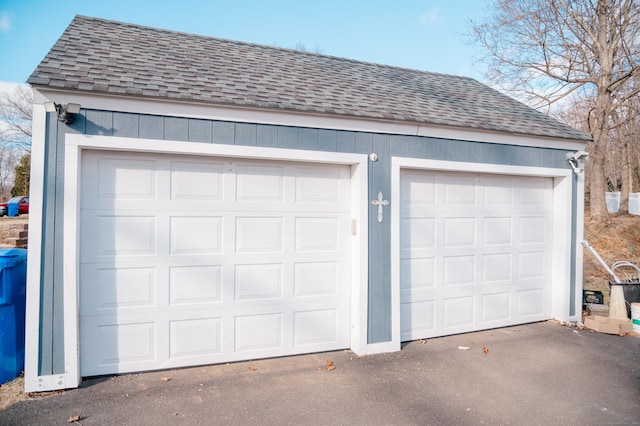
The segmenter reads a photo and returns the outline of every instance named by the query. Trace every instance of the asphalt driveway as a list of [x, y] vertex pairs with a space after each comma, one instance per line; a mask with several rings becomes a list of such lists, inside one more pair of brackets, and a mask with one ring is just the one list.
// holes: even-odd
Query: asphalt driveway
[[[180, 424], [231, 425], [337, 425], [363, 425], [386, 424], [401, 425], [530, 424], [567, 425], [640, 424], [640, 337], [622, 337], [574, 329], [549, 322], [519, 326], [408, 343], [401, 352], [361, 357], [346, 351], [111, 377], [86, 379], [80, 388], [49, 397], [23, 401], [0, 412], [0, 425], [62, 425], [76, 415], [81, 425], [151, 425]], [[327, 360], [335, 369], [327, 368]]]

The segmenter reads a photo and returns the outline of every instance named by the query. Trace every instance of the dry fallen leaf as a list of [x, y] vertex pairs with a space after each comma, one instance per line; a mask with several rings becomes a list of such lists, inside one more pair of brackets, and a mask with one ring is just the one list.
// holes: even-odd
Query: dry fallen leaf
[[416, 343], [419, 344], [426, 344], [427, 342], [427, 340], [425, 339], [419, 339], [421, 340], [417, 340]]
[[336, 368], [333, 364], [332, 361], [328, 360], [326, 362], [326, 366], [328, 371], [334, 370]]
[[250, 369], [248, 370], [255, 371], [258, 369], [255, 367], [251, 366], [247, 367]]
[[67, 421], [67, 423], [78, 423], [78, 422], [80, 419], [80, 415], [75, 415], [77, 416], [71, 416]]
[[167, 377], [162, 377], [160, 380], [160, 381], [165, 382], [169, 382], [171, 379]]
[[489, 349], [487, 347], [483, 347], [483, 351], [486, 356], [489, 352]]

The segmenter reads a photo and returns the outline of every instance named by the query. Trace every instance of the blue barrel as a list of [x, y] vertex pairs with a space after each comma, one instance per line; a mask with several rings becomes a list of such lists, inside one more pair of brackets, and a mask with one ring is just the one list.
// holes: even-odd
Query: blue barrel
[[8, 211], [7, 212], [8, 216], [11, 217], [18, 216], [19, 210], [19, 204], [17, 203], [8, 203], [7, 208]]
[[0, 384], [6, 383], [19, 376], [24, 367], [25, 329], [26, 285], [27, 249], [0, 249]]

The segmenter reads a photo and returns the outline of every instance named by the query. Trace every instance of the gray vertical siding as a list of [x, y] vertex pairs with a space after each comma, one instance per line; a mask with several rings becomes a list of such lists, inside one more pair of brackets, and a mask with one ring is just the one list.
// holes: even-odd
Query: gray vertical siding
[[[367, 343], [385, 342], [391, 340], [391, 256], [391, 221], [390, 206], [383, 207], [383, 221], [378, 223], [378, 207], [368, 202], [369, 236], [369, 296], [368, 306], [369, 314]], [[385, 200], [390, 200], [391, 190], [390, 177], [391, 173], [390, 139], [388, 135], [377, 135], [372, 135], [369, 153], [374, 152], [378, 155], [378, 160], [374, 162], [369, 162], [369, 183], [368, 187], [369, 201], [376, 199], [381, 191]]]
[[[379, 161], [369, 162], [368, 177], [368, 201], [376, 199], [380, 190], [388, 201], [391, 189], [390, 175], [391, 157], [396, 156], [431, 159], [556, 168], [566, 168], [565, 151], [561, 150], [448, 140], [435, 138], [265, 125], [133, 114], [91, 110], [83, 110], [71, 126], [59, 124], [51, 114], [48, 121], [45, 143], [45, 169], [41, 284], [40, 359], [40, 375], [64, 373], [63, 345], [62, 260], [63, 228], [64, 138], [67, 133], [210, 143], [311, 150], [315, 151], [368, 154], [375, 151]], [[390, 246], [391, 226], [390, 207], [384, 207], [384, 221], [378, 224], [376, 207], [368, 203], [369, 228], [369, 265], [368, 278], [369, 294], [368, 343], [388, 342], [391, 338], [390, 266], [391, 260]]]
[[47, 120], [45, 139], [45, 150], [44, 154], [45, 168], [43, 172], [44, 180], [43, 195], [44, 199], [42, 225], [43, 232], [42, 237], [40, 299], [40, 332], [39, 339], [40, 357], [39, 370], [40, 374], [49, 374], [53, 372], [53, 349], [54, 299], [54, 293], [53, 270], [56, 263], [54, 243], [55, 239], [53, 218], [55, 220], [55, 184], [56, 172], [55, 167], [56, 163], [57, 133], [57, 121], [51, 118]]

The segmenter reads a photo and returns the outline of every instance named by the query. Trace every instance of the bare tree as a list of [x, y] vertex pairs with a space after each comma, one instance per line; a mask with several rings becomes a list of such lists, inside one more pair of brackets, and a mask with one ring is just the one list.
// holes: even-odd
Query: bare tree
[[[30, 87], [25, 85], [16, 85], [12, 88], [0, 93], [0, 199], [8, 198], [15, 179], [14, 170], [19, 159], [29, 155], [31, 146], [32, 126], [32, 92]], [[28, 175], [21, 178], [28, 179]]]
[[30, 151], [32, 131], [32, 92], [30, 87], [25, 85], [15, 85], [12, 89], [0, 94], [0, 143], [4, 145], [12, 145], [21, 149], [26, 152]]
[[0, 144], [0, 199], [6, 201], [11, 195], [11, 190], [13, 185], [14, 169], [18, 159], [17, 150], [2, 144]]
[[551, 105], [563, 101], [588, 99], [590, 107], [587, 112], [586, 129], [593, 139], [588, 148], [591, 158], [587, 171], [588, 175], [590, 213], [593, 220], [603, 221], [607, 214], [605, 199], [606, 184], [605, 167], [607, 144], [613, 139], [612, 130], [617, 126], [615, 112], [639, 94], [640, 88], [633, 83], [640, 72], [640, 6], [633, 0], [492, 0], [494, 14], [482, 23], [473, 23], [475, 37], [488, 51], [489, 78], [504, 89], [514, 91], [536, 107], [545, 107], [549, 112]]

